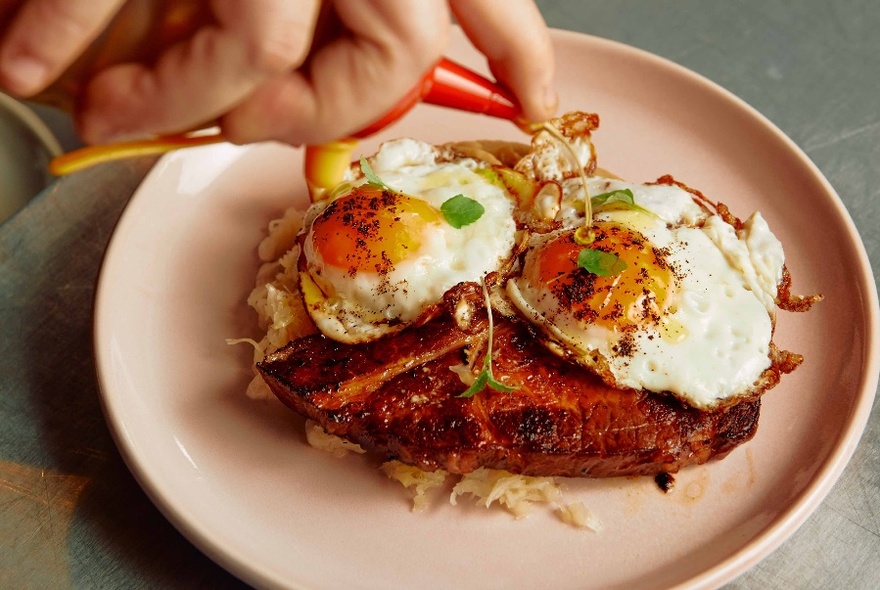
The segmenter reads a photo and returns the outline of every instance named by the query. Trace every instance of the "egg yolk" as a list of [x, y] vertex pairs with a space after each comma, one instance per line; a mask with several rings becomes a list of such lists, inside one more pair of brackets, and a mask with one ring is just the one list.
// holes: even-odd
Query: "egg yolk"
[[[575, 231], [565, 232], [543, 244], [524, 269], [524, 276], [538, 292], [550, 291], [560, 307], [553, 312], [569, 315], [582, 324], [597, 324], [616, 332], [626, 332], [640, 325], [661, 323], [672, 302], [674, 274], [665, 259], [666, 252], [653, 246], [641, 233], [614, 222], [596, 222], [593, 227], [596, 239], [587, 246], [578, 244], [574, 239]], [[626, 268], [618, 274], [606, 277], [600, 276], [578, 266], [578, 255], [585, 247], [614, 254], [626, 263]]]
[[314, 248], [325, 264], [343, 270], [350, 276], [363, 272], [386, 274], [392, 271], [395, 265], [420, 248], [427, 225], [442, 223], [442, 213], [423, 200], [408, 195], [396, 193], [368, 185], [363, 185], [354, 189], [349, 193], [333, 201], [313, 222], [310, 237]]

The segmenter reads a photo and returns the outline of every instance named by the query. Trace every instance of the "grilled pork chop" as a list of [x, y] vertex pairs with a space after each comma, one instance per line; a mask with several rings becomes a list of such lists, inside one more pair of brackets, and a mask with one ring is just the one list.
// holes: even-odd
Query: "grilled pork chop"
[[442, 469], [462, 475], [483, 466], [528, 475], [582, 476], [599, 477], [672, 473], [687, 465], [703, 463], [712, 458], [720, 458], [756, 434], [761, 400], [747, 400], [709, 413], [690, 408], [669, 395], [609, 388], [592, 374], [553, 355], [537, 341], [527, 325], [512, 318], [497, 323], [493, 335], [493, 373], [497, 380], [517, 388], [506, 394], [487, 388], [470, 398], [459, 397], [466, 387], [451, 366], [461, 366], [475, 347], [485, 348], [486, 329], [462, 331], [448, 314], [392, 337], [364, 345], [345, 345], [316, 334], [295, 340], [257, 365], [265, 381], [285, 405], [322, 425], [327, 431], [371, 450], [426, 470]]

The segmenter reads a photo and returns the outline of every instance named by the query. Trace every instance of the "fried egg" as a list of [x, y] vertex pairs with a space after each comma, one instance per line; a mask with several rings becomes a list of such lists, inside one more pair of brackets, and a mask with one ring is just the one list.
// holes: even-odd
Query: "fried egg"
[[[460, 282], [478, 281], [510, 259], [516, 230], [512, 201], [504, 190], [477, 174], [479, 164], [474, 160], [441, 161], [434, 146], [408, 138], [386, 142], [370, 160], [372, 170], [391, 190], [384, 190], [358, 179], [350, 190], [328, 203], [316, 203], [307, 215], [311, 222], [303, 244], [300, 279], [306, 306], [314, 322], [326, 336], [345, 343], [367, 342], [397, 331], [416, 321], [433, 305], [441, 301], [445, 292]], [[456, 229], [441, 214], [441, 205], [460, 194], [479, 202], [485, 211], [476, 221]]]
[[[570, 195], [583, 192], [569, 188], [560, 216], [563, 228], [533, 238], [524, 259], [521, 275], [507, 282], [507, 294], [521, 313], [541, 330], [545, 343], [557, 353], [594, 371], [611, 387], [672, 393], [694, 407], [706, 409], [750, 392], [771, 363], [770, 350], [774, 321], [776, 290], [782, 278], [784, 259], [782, 247], [759, 214], [754, 214], [739, 231], [699, 203], [686, 190], [673, 185], [640, 185], [594, 178], [588, 182], [589, 195], [629, 189], [638, 207], [599, 212], [594, 218], [595, 241], [586, 247], [574, 238], [577, 227], [584, 224]], [[627, 267], [613, 276], [599, 276], [578, 266], [578, 256], [585, 248], [615, 254]]]

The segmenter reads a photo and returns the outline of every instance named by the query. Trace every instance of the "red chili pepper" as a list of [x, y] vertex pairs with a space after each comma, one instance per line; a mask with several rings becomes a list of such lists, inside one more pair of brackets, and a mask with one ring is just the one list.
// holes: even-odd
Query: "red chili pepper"
[[373, 134], [395, 122], [420, 101], [440, 106], [512, 120], [517, 120], [522, 114], [515, 99], [507, 90], [496, 83], [446, 58], [442, 58], [398, 104], [382, 117], [365, 128], [352, 135], [353, 138], [363, 138]]
[[382, 117], [345, 140], [321, 145], [306, 145], [304, 168], [307, 182], [312, 200], [318, 200], [341, 181], [356, 145], [355, 140], [367, 137], [395, 122], [419, 102], [427, 103], [512, 120], [525, 130], [527, 123], [522, 119], [520, 109], [515, 99], [507, 90], [496, 83], [446, 58], [442, 58], [399, 103]]

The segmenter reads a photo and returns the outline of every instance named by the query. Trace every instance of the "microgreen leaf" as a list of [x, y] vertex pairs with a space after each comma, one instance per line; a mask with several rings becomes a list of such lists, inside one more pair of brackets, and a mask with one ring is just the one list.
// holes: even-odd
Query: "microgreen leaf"
[[598, 276], [605, 277], [614, 276], [624, 271], [628, 266], [626, 262], [620, 259], [617, 255], [590, 248], [584, 248], [579, 252], [577, 262], [578, 266]]
[[469, 398], [478, 393], [487, 387], [503, 393], [508, 393], [517, 389], [499, 382], [492, 377], [491, 367], [484, 368], [475, 381], [467, 390], [458, 396], [462, 398]]
[[484, 369], [470, 387], [464, 392], [457, 397], [469, 398], [485, 388], [489, 377], [488, 372]]
[[513, 391], [517, 388], [510, 386], [508, 386], [495, 380], [492, 374], [491, 367], [488, 367], [486, 373], [487, 376], [486, 385], [491, 388], [502, 393], [508, 393]]
[[594, 208], [600, 207], [607, 204], [618, 202], [627, 203], [625, 204], [634, 205], [634, 196], [630, 189], [619, 189], [591, 197], [591, 201]]
[[592, 210], [596, 211], [604, 209], [613, 209], [618, 208], [638, 211], [656, 217], [654, 213], [634, 203], [634, 195], [630, 189], [619, 189], [591, 197]]
[[368, 184], [376, 188], [387, 191], [396, 193], [399, 192], [384, 183], [373, 170], [367, 160], [361, 155], [360, 162], [361, 170], [367, 180]]
[[491, 304], [488, 289], [483, 278], [481, 282], [488, 318], [488, 333], [487, 348], [483, 361], [482, 370], [472, 385], [464, 392], [457, 397], [469, 398], [481, 391], [487, 386], [502, 393], [509, 393], [517, 388], [508, 386], [497, 381], [492, 372], [492, 345], [494, 334], [494, 328]]
[[484, 207], [477, 201], [462, 194], [459, 194], [443, 202], [440, 208], [441, 212], [448, 223], [455, 228], [459, 229], [476, 221], [482, 216], [485, 211]]

